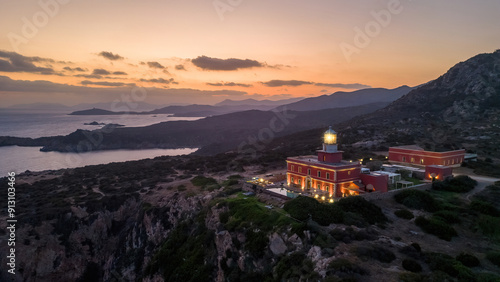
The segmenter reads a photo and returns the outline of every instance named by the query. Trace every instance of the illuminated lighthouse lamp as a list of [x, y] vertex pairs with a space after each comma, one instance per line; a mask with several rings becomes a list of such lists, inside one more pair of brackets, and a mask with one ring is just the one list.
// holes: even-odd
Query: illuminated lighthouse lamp
[[324, 133], [324, 143], [330, 145], [338, 144], [337, 143], [337, 134], [330, 126], [328, 130]]

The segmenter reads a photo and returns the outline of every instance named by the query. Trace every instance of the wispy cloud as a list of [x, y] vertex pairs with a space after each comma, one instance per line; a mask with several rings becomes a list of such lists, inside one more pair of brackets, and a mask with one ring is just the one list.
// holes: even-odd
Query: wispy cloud
[[85, 80], [80, 83], [83, 85], [90, 85], [109, 86], [116, 87], [125, 86], [135, 86], [135, 84], [133, 83], [114, 82], [103, 81], [97, 82], [86, 80]]
[[246, 84], [231, 82], [222, 82], [220, 83], [206, 83], [207, 85], [214, 86], [227, 86], [232, 87], [236, 86], [243, 87], [250, 87], [253, 85], [251, 84]]
[[289, 86], [294, 87], [304, 85], [313, 85], [321, 87], [337, 88], [352, 89], [358, 89], [369, 88], [372, 86], [356, 83], [351, 84], [335, 83], [318, 83], [309, 81], [295, 80], [272, 80], [265, 82], [261, 82], [262, 84], [267, 86], [270, 87], [276, 87]]
[[158, 78], [156, 79], [142, 79], [139, 81], [146, 82], [156, 83], [167, 84], [177, 84], [179, 83], [175, 82], [173, 78], [168, 79]]
[[72, 67], [67, 66], [62, 69], [73, 72], [75, 71], [80, 72], [84, 72], [87, 70], [80, 67], [70, 68]]
[[314, 84], [313, 82], [297, 80], [272, 80], [265, 82], [260, 82], [263, 84], [269, 87], [275, 87], [290, 86], [295, 87], [293, 86], [309, 85]]

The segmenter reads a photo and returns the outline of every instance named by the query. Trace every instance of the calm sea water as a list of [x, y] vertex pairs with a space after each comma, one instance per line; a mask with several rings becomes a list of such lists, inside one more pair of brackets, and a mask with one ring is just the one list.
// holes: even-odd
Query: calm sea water
[[[34, 171], [79, 167], [83, 166], [143, 159], [166, 155], [178, 155], [189, 154], [197, 150], [192, 148], [180, 149], [163, 149], [98, 151], [83, 153], [39, 152], [40, 147], [30, 147], [9, 146], [0, 148], [0, 177], [6, 176], [8, 172], [13, 171], [17, 174], [27, 170]], [[0, 113], [0, 136], [30, 137], [34, 138], [47, 136], [66, 135], [78, 129], [94, 130], [103, 126], [89, 125], [83, 125], [90, 122], [122, 124], [128, 127], [145, 126], [165, 121], [184, 120], [195, 120], [200, 118], [179, 118], [166, 115], [135, 115], [113, 116], [72, 116], [64, 114], [40, 114]]]
[[124, 125], [128, 127], [132, 127], [145, 126], [166, 121], [185, 120], [196, 120], [200, 118], [196, 117], [172, 117], [166, 114], [152, 115], [128, 115], [94, 116], [76, 116], [64, 114], [46, 114], [4, 113], [0, 112], [0, 136], [30, 137], [34, 138], [50, 136], [65, 135], [69, 134], [79, 129], [94, 130], [103, 127], [98, 125], [84, 125], [93, 122], [109, 124], [110, 123]]

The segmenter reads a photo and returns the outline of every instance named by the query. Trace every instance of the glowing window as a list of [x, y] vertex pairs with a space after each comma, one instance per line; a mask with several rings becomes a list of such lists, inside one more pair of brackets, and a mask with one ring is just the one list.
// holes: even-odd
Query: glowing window
[[420, 162], [422, 164], [424, 164], [424, 159], [421, 159]]
[[298, 170], [299, 173], [302, 173], [302, 167], [299, 167]]
[[411, 159], [411, 163], [415, 163], [413, 162], [415, 161], [413, 157]]
[[348, 171], [348, 175], [351, 175], [351, 171]]

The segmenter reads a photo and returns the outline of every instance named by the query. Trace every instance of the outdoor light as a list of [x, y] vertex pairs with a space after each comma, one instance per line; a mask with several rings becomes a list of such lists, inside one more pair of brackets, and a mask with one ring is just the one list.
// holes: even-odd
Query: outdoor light
[[324, 143], [326, 144], [333, 145], [337, 143], [337, 133], [333, 130], [332, 129], [330, 125], [329, 130], [327, 130], [324, 134]]

